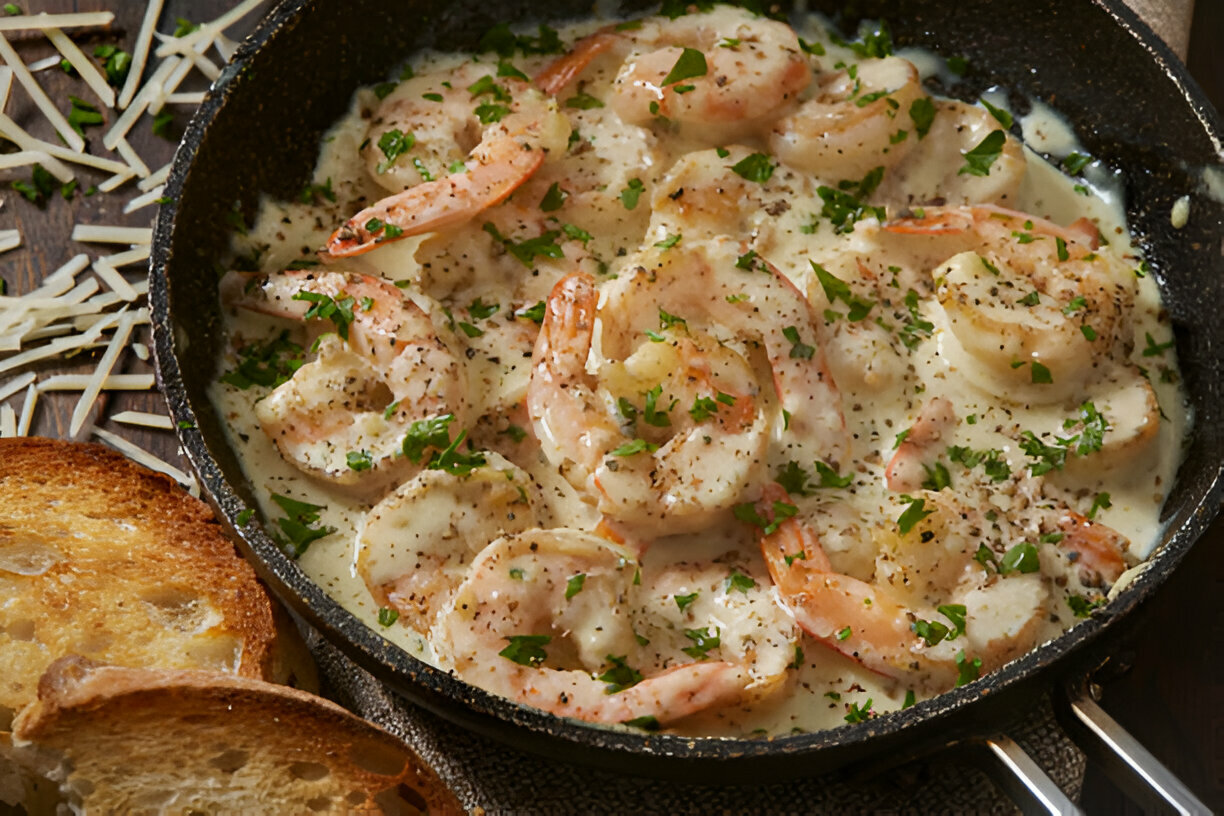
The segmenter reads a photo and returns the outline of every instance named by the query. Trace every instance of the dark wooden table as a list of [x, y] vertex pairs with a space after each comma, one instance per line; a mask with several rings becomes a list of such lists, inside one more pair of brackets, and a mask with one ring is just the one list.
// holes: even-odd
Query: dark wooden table
[[[1102, 705], [1213, 808], [1224, 811], [1224, 521], [1218, 521], [1136, 619], [1137, 626], [1124, 659], [1132, 665], [1127, 673], [1107, 684]], [[121, 206], [134, 192], [129, 183], [126, 194], [75, 196], [70, 203], [55, 195], [43, 210], [10, 193], [0, 213], [0, 228], [20, 227], [26, 244], [21, 250], [0, 255], [0, 275], [14, 292], [28, 291], [40, 277], [84, 249], [66, 240], [75, 222], [149, 226], [152, 208], [124, 217]], [[1190, 69], [1219, 108], [1224, 109], [1224, 52], [1218, 46], [1224, 30], [1224, 4], [1216, 0], [1198, 0], [1189, 58]], [[121, 42], [131, 48], [145, 4], [125, 1], [26, 0], [27, 10], [57, 12], [93, 10], [105, 5], [117, 11], [113, 33], [96, 37], [97, 42]], [[1089, 767], [1082, 802], [1088, 813], [1141, 813], [1095, 768]], [[31, 433], [65, 437], [77, 394], [44, 394]], [[123, 427], [102, 420], [98, 426], [112, 430], [183, 468], [172, 433]], [[147, 116], [129, 135], [130, 141], [153, 170], [172, 157], [174, 143], [153, 135]], [[161, 29], [179, 15], [196, 21], [213, 18], [233, 4], [233, 0], [167, 0]], [[128, 409], [164, 412], [164, 404], [157, 393], [120, 393], [103, 396], [95, 413], [110, 415]], [[40, 75], [53, 98], [62, 99], [70, 92], [87, 98], [79, 81], [53, 71]], [[32, 124], [41, 118], [24, 103], [24, 95], [18, 90], [8, 112], [41, 137], [55, 139], [46, 129]], [[43, 365], [43, 371], [88, 372], [92, 365], [56, 362]], [[115, 372], [144, 372], [152, 369], [128, 353]], [[22, 50], [28, 62], [51, 53], [49, 48], [31, 43]], [[186, 122], [187, 108], [176, 109], [173, 135], [177, 138]], [[230, 32], [240, 35], [254, 23], [257, 13]], [[100, 141], [102, 127], [87, 131], [92, 143]], [[18, 172], [11, 177], [28, 179], [28, 173]]]

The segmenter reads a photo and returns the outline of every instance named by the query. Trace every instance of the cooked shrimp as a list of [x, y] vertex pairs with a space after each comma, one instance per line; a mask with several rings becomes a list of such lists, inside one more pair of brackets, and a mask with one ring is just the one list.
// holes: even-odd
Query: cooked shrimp
[[530, 476], [497, 454], [485, 451], [486, 464], [465, 474], [426, 469], [372, 507], [356, 539], [356, 568], [378, 605], [397, 609], [400, 622], [425, 635], [436, 616], [462, 580], [473, 557], [490, 542], [503, 535], [521, 532], [537, 525]]
[[[818, 352], [810, 306], [785, 278], [757, 258], [748, 270], [736, 268], [736, 254], [725, 244], [644, 252], [608, 289], [603, 306], [596, 310], [598, 295], [589, 276], [571, 275], [554, 288], [536, 348], [536, 366], [528, 392], [528, 406], [547, 457], [562, 468], [573, 485], [594, 498], [602, 512], [620, 521], [678, 531], [708, 522], [712, 515], [729, 508], [760, 473], [770, 424], [788, 456], [841, 461], [848, 447], [839, 396]], [[776, 418], [767, 420], [757, 381], [744, 356], [721, 344], [726, 340], [756, 342], [764, 346], [778, 403]], [[649, 389], [646, 406], [626, 417], [624, 381], [645, 383], [653, 377], [658, 386]], [[638, 439], [626, 435], [620, 423], [641, 411]], [[702, 328], [707, 320], [728, 328], [733, 337], [713, 337]], [[598, 319], [597, 374], [587, 373]], [[665, 335], [656, 332], [662, 321], [671, 324]], [[669, 414], [684, 396], [684, 407]]]
[[[702, 135], [711, 140], [724, 140], [734, 133], [749, 132], [785, 107], [810, 84], [813, 75], [793, 30], [787, 25], [733, 7], [719, 5], [709, 12], [684, 15], [676, 19], [650, 18], [631, 34], [633, 49], [615, 80], [612, 106], [626, 122], [641, 123], [660, 117], [685, 125], [700, 125]], [[685, 79], [668, 81], [678, 67], [686, 48], [702, 54], [697, 68]]]
[[812, 74], [794, 31], [787, 25], [729, 6], [719, 5], [710, 10], [686, 14], [674, 19], [650, 17], [634, 27], [606, 28], [579, 41], [571, 51], [547, 67], [536, 79], [541, 88], [558, 90], [582, 73], [591, 61], [607, 51], [625, 52], [625, 59], [613, 84], [611, 106], [626, 123], [647, 124], [662, 119], [699, 128], [692, 133], [710, 144], [748, 133], [786, 107], [811, 82]]
[[384, 242], [456, 226], [504, 200], [540, 167], [549, 151], [564, 151], [571, 130], [553, 99], [521, 80], [508, 77], [497, 81], [487, 72], [477, 78], [481, 68], [467, 64], [458, 69], [410, 79], [384, 100], [369, 132], [365, 150], [373, 179], [389, 190], [402, 190], [355, 214], [329, 238], [326, 250], [333, 258], [364, 254]]
[[[946, 619], [933, 602], [913, 599], [877, 579], [872, 583], [835, 572], [812, 529], [798, 518], [788, 518], [777, 524], [776, 530], [761, 536], [761, 550], [779, 593], [807, 634], [878, 673], [940, 690], [951, 687], [960, 674], [959, 661], [980, 659], [982, 672], [989, 671], [1033, 646], [1044, 614], [1047, 592], [1038, 574], [988, 577], [982, 570], [951, 570], [945, 580], [945, 599], [965, 605], [965, 641], [921, 636], [919, 623]], [[765, 487], [757, 509], [764, 519], [773, 520], [777, 504], [789, 505], [790, 499], [781, 487], [773, 483]], [[922, 533], [951, 532], [944, 522]], [[948, 507], [943, 510], [956, 518], [956, 509]]]
[[[986, 109], [954, 100], [934, 101], [935, 115], [925, 136], [919, 136], [911, 126], [904, 142], [910, 144], [909, 150], [890, 166], [876, 192], [875, 201], [900, 207], [914, 207], [930, 204], [991, 204], [1006, 205], [1014, 200], [1025, 174], [1027, 165], [1023, 147]], [[1000, 151], [983, 176], [965, 171], [965, 155], [996, 131], [1004, 134]]]
[[1107, 587], [1116, 582], [1124, 570], [1135, 561], [1132, 556], [1128, 563], [1129, 541], [1126, 537], [1104, 524], [1095, 522], [1069, 509], [1054, 513], [1056, 529], [1050, 532], [1062, 532], [1062, 537], [1057, 544], [1077, 566], [1080, 580], [1083, 585]]
[[638, 564], [630, 551], [591, 534], [565, 529], [530, 531], [496, 540], [481, 552], [431, 633], [437, 656], [463, 680], [509, 699], [566, 717], [601, 723], [670, 723], [701, 710], [738, 701], [752, 678], [739, 663], [713, 659], [658, 666], [639, 662], [640, 648], [625, 600], [632, 592]]
[[932, 271], [938, 286], [937, 296], [960, 348], [989, 375], [982, 385], [1000, 397], [1046, 403], [1064, 400], [1083, 390], [1085, 384], [1099, 378], [1104, 360], [1128, 341], [1126, 319], [1134, 294], [1133, 277], [1110, 252], [1095, 249], [1096, 232], [1079, 223], [1065, 228], [1023, 213], [987, 206], [963, 208], [927, 208], [921, 218], [898, 219], [884, 226], [885, 231], [901, 234], [931, 236], [934, 240], [962, 242], [959, 252]]
[[400, 453], [403, 437], [414, 421], [451, 416], [450, 432], [457, 432], [466, 419], [466, 389], [462, 364], [438, 336], [429, 315], [387, 280], [350, 272], [291, 270], [252, 277], [231, 273], [222, 284], [225, 302], [259, 312], [306, 322], [318, 339], [318, 356], [255, 405], [256, 414], [264, 430], [287, 461], [308, 474], [335, 484], [373, 489], [402, 477], [418, 466]]
[[934, 397], [927, 401], [913, 424], [886, 467], [885, 476], [888, 488], [895, 491], [913, 491], [918, 489], [926, 478], [926, 469], [930, 460], [937, 457], [943, 448], [936, 451], [936, 457], [930, 457], [930, 451], [957, 422], [954, 405], [944, 397]]
[[898, 139], [898, 133], [912, 128], [909, 112], [913, 102], [926, 98], [916, 67], [897, 56], [877, 60], [865, 60], [852, 67], [822, 75], [817, 79], [815, 95], [801, 104], [795, 112], [774, 123], [770, 137], [771, 152], [786, 164], [832, 180], [860, 180], [876, 167], [887, 167], [898, 163], [917, 141], [917, 137]]

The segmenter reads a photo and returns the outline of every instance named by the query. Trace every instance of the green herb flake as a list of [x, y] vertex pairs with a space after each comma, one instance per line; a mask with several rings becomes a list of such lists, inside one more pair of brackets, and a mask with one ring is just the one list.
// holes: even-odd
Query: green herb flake
[[1006, 141], [1006, 135], [1003, 130], [994, 130], [989, 134], [976, 146], [964, 154], [965, 165], [959, 169], [958, 175], [965, 174], [984, 177], [989, 175], [990, 168], [1001, 155]]
[[634, 178], [629, 180], [626, 187], [621, 191], [619, 196], [622, 204], [628, 210], [633, 210], [637, 206], [641, 193], [644, 192], [644, 184], [639, 178]]
[[707, 60], [701, 51], [683, 46], [682, 52], [673, 66], [662, 82], [663, 86], [672, 85], [683, 80], [705, 76], [708, 71]]
[[1031, 376], [1031, 382], [1034, 384], [1052, 384], [1053, 380], [1052, 375], [1048, 367], [1034, 359], [1031, 364], [1030, 370]]
[[697, 660], [706, 660], [709, 652], [720, 647], [720, 635], [717, 629], [711, 634], [708, 627], [698, 629], [687, 629], [682, 633], [693, 642], [692, 646], [684, 647], [681, 651]]
[[596, 109], [604, 107], [604, 102], [588, 93], [584, 92], [580, 92], [564, 101], [564, 107], [582, 110]]
[[1146, 345], [1142, 352], [1142, 356], [1146, 357], [1159, 356], [1163, 356], [1165, 351], [1174, 347], [1175, 343], [1174, 338], [1164, 343], [1157, 343], [1150, 333], [1145, 332], [1145, 337]]
[[925, 510], [925, 499], [918, 498], [911, 501], [908, 506], [898, 519], [897, 523], [899, 531], [902, 535], [906, 535], [913, 529], [916, 524], [924, 518], [934, 513], [934, 510]]
[[569, 194], [562, 190], [558, 182], [554, 182], [548, 189], [541, 201], [539, 205], [540, 210], [546, 212], [551, 212], [561, 209]]
[[619, 656], [607, 655], [605, 659], [611, 666], [595, 678], [606, 684], [605, 693], [610, 694], [617, 693], [635, 685], [643, 680], [643, 675], [628, 665], [626, 655]]
[[290, 552], [293, 557], [300, 557], [314, 541], [335, 532], [336, 528], [328, 526], [319, 526], [319, 512], [325, 507], [304, 502], [274, 493], [270, 496], [281, 508], [286, 516], [277, 520], [277, 524], [285, 538], [281, 542]]
[[237, 515], [236, 520], [237, 526], [242, 527], [246, 526], [253, 517], [255, 510], [252, 508], [246, 508]]
[[565, 596], [566, 600], [570, 599], [582, 590], [585, 582], [586, 575], [581, 573], [570, 577], [567, 581]]
[[346, 463], [351, 470], [360, 472], [371, 469], [373, 463], [371, 455], [368, 451], [363, 450], [359, 451], [349, 451], [346, 455]]
[[912, 102], [908, 112], [920, 140], [926, 136], [930, 129], [937, 110], [931, 99], [924, 96]]
[[623, 722], [622, 724], [650, 732], [660, 731], [661, 726], [657, 718], [651, 715], [643, 715]]
[[1011, 572], [1019, 572], [1023, 574], [1035, 573], [1041, 569], [1036, 546], [1028, 542], [1022, 542], [1009, 549], [1004, 555], [999, 564], [999, 574], [1005, 574]]
[[389, 627], [395, 623], [399, 617], [399, 612], [395, 609], [388, 607], [380, 607], [377, 618], [380, 625], [384, 627]]
[[547, 657], [544, 647], [551, 641], [550, 635], [518, 635], [504, 637], [510, 644], [497, 654], [518, 664], [535, 668], [539, 667]]
[[724, 589], [728, 594], [733, 591], [738, 591], [746, 595], [750, 589], [754, 589], [757, 585], [754, 579], [736, 571], [724, 581]]
[[181, 38], [196, 31], [200, 28], [200, 24], [195, 23], [183, 17], [176, 17], [176, 27], [173, 33], [174, 38]]
[[852, 628], [849, 626], [845, 626], [844, 628], [836, 632], [835, 636], [838, 641], [845, 641], [852, 635]]
[[1014, 121], [1012, 114], [1006, 110], [995, 106], [985, 99], [980, 99], [981, 103], [997, 121], [1001, 124], [1004, 129], [1010, 129]]
[[854, 703], [847, 704], [847, 713], [843, 719], [848, 723], [862, 723], [875, 716], [871, 711], [872, 701], [870, 697], [861, 707]]
[[610, 455], [624, 457], [633, 455], [644, 452], [652, 452], [658, 449], [658, 446], [639, 438], [626, 443], [610, 451]]
[[980, 657], [976, 657], [971, 660], [967, 659], [963, 649], [957, 653], [955, 660], [958, 671], [958, 677], [956, 683], [956, 687], [958, 687], [977, 680], [980, 676], [982, 661]]
[[810, 360], [813, 356], [816, 350], [814, 346], [808, 345], [801, 342], [800, 336], [798, 330], [795, 326], [788, 326], [783, 328], [783, 335], [792, 345], [789, 355], [790, 358]]
[[1072, 152], [1062, 160], [1062, 167], [1069, 175], [1074, 176], [1078, 175], [1082, 172], [1084, 168], [1094, 160], [1092, 156], [1076, 152]]
[[1077, 594], [1072, 594], [1067, 597], [1066, 601], [1068, 606], [1077, 618], [1086, 618], [1090, 617], [1093, 611], [1105, 604], [1105, 598], [1090, 599]]
[[1092, 504], [1086, 515], [1090, 519], [1095, 519], [1098, 511], [1102, 509], [1108, 509], [1112, 507], [1111, 498], [1109, 493], [1103, 491], [1095, 496]]
[[733, 507], [733, 515], [740, 521], [754, 525], [762, 529], [764, 536], [772, 535], [786, 519], [793, 517], [798, 513], [798, 508], [794, 505], [780, 501], [774, 501], [772, 506], [773, 516], [773, 521], [767, 520], [758, 513], [754, 504], [750, 502], [738, 504]]
[[674, 595], [673, 598], [679, 610], [683, 611], [697, 599], [699, 595], [698, 591], [685, 595]]
[[738, 162], [731, 167], [732, 171], [746, 180], [764, 184], [772, 175], [776, 166], [765, 153], [753, 153]]

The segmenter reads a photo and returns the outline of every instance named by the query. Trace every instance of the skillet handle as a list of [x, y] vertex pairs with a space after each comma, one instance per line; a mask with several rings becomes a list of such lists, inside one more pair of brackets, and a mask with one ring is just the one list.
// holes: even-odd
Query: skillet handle
[[1062, 700], [1055, 703], [1055, 710], [1063, 726], [1092, 761], [1098, 764], [1121, 790], [1151, 813], [1210, 814], [1212, 810], [1195, 796], [1180, 780], [1100, 707], [1093, 698], [1094, 688], [1085, 673], [1067, 682]]
[[1067, 816], [1079, 816], [1083, 812], [1017, 743], [1005, 734], [1000, 733], [974, 741], [977, 763], [1000, 789], [1028, 816], [1040, 814], [1061, 814]]

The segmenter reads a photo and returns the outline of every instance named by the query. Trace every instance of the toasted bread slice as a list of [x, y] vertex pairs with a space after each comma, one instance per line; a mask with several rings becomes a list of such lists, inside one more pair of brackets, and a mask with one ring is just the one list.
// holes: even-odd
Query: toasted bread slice
[[50, 776], [58, 780], [69, 805], [79, 813], [308, 813], [346, 812], [451, 814], [463, 812], [456, 798], [421, 760], [396, 738], [329, 701], [288, 687], [221, 673], [185, 670], [143, 670], [99, 665], [73, 657], [56, 660], [39, 683], [38, 701], [23, 711], [13, 724], [17, 750], [39, 751], [43, 762], [60, 763]]
[[205, 668], [266, 679], [274, 669], [273, 646], [276, 636], [271, 601], [249, 565], [234, 550], [205, 504], [189, 496], [168, 478], [147, 469], [102, 446], [36, 438], [0, 440], [0, 632], [0, 732], [18, 710], [35, 699], [39, 677], [58, 657], [75, 654], [107, 663], [138, 667]]

